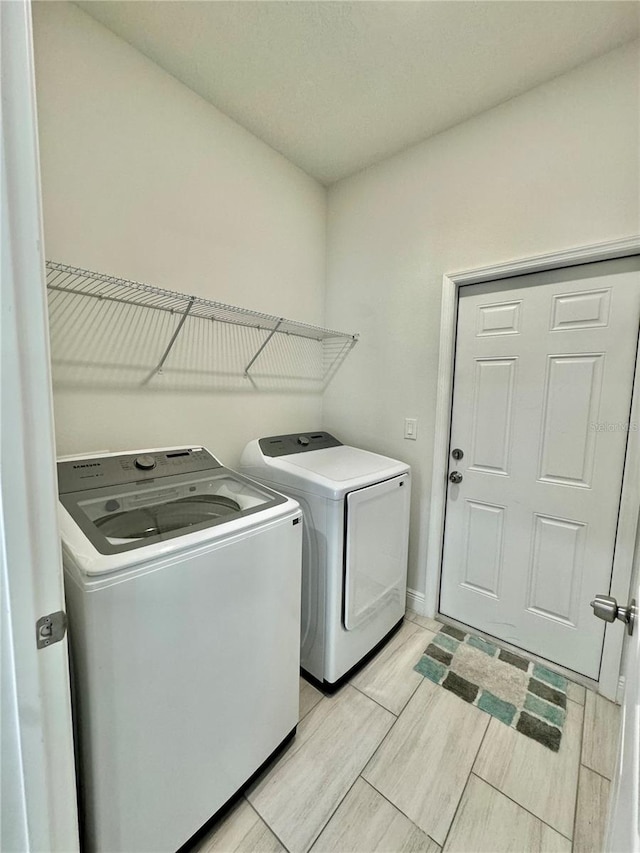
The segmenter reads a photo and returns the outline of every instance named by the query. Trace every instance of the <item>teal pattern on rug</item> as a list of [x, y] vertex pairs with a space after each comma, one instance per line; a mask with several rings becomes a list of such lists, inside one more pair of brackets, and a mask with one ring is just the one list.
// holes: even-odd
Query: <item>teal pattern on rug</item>
[[509, 726], [554, 751], [559, 749], [566, 717], [568, 680], [559, 674], [482, 638], [444, 624], [434, 637], [414, 669], [424, 677], [448, 690]]

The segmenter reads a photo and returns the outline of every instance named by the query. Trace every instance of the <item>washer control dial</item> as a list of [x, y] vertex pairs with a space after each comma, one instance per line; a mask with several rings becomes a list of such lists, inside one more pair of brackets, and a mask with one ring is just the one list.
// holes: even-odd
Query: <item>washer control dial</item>
[[308, 446], [310, 442], [310, 439], [306, 436], [303, 435], [298, 437], [297, 442], [300, 445], [304, 447]]
[[134, 463], [136, 467], [142, 470], [150, 470], [156, 467], [156, 461], [154, 457], [150, 455], [146, 454], [135, 458]]

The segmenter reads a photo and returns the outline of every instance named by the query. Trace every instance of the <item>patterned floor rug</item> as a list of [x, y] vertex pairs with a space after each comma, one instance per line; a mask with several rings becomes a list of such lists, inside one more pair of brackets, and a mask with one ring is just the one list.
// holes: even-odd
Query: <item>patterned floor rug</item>
[[559, 750], [566, 714], [568, 681], [563, 676], [472, 634], [444, 625], [426, 649], [421, 659], [414, 668], [420, 674], [525, 735], [536, 740], [553, 751]]

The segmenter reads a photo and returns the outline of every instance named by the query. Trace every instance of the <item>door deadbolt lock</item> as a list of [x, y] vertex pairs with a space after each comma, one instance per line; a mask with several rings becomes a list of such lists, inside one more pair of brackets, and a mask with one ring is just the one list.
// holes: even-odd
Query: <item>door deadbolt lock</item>
[[637, 615], [636, 599], [632, 599], [628, 607], [619, 606], [615, 598], [605, 595], [597, 595], [591, 603], [595, 616], [607, 622], [613, 623], [617, 618], [627, 624], [627, 631], [629, 635], [633, 634], [634, 626]]
[[452, 450], [451, 454], [453, 458], [457, 461], [461, 460], [463, 458], [464, 454], [462, 450], [458, 448], [456, 448]]
[[454, 471], [450, 473], [449, 478], [450, 482], [457, 484], [461, 483], [463, 479], [463, 475], [458, 471]]

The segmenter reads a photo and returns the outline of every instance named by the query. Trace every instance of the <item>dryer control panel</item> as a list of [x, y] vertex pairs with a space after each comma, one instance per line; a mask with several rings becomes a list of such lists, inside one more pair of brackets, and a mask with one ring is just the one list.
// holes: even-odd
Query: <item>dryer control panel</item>
[[262, 452], [265, 456], [274, 457], [334, 447], [343, 446], [341, 442], [327, 432], [308, 432], [268, 437], [259, 439], [259, 445]]
[[99, 457], [60, 461], [57, 465], [59, 489], [59, 494], [66, 494], [88, 489], [145, 481], [177, 474], [195, 473], [222, 467], [221, 463], [205, 449], [201, 447], [191, 447], [154, 451], [142, 451]]

